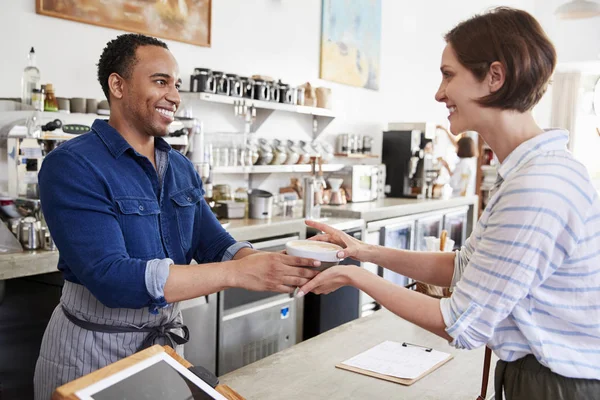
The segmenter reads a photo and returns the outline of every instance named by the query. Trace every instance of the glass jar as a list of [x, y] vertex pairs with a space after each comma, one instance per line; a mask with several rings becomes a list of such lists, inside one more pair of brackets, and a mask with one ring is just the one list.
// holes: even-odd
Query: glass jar
[[266, 139], [259, 139], [258, 152], [259, 157], [256, 164], [261, 165], [266, 165], [270, 164], [273, 159], [274, 155], [273, 153], [273, 149]]
[[273, 165], [281, 165], [285, 163], [288, 157], [287, 152], [286, 146], [284, 146], [280, 140], [276, 139], [273, 142], [273, 153], [274, 155], [272, 160], [270, 164]]
[[214, 185], [213, 190], [213, 199], [216, 201], [231, 201], [235, 198], [233, 198], [233, 193], [230, 186], [227, 184], [217, 184], [219, 185]]
[[288, 140], [287, 143], [287, 156], [285, 164], [290, 165], [297, 164], [300, 160], [300, 154], [292, 140]]

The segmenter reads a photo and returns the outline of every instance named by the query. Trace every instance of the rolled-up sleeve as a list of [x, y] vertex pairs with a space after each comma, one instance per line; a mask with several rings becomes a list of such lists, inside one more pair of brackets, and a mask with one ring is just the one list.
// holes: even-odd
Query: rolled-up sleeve
[[[487, 344], [496, 326], [510, 314], [518, 302], [525, 298], [533, 288], [542, 283], [564, 261], [568, 248], [574, 248], [577, 241], [568, 227], [574, 220], [574, 214], [552, 196], [540, 196], [537, 192], [519, 189], [528, 186], [517, 180], [506, 188], [492, 210], [480, 237], [473, 238], [478, 242], [471, 254], [458, 251], [455, 261], [455, 289], [451, 297], [441, 300], [440, 305], [447, 332], [454, 340], [450, 343], [458, 348], [472, 349]], [[514, 230], [515, 224], [522, 228]], [[512, 229], [506, 229], [509, 224]]]
[[158, 308], [162, 308], [168, 306], [164, 294], [164, 290], [170, 271], [170, 266], [175, 263], [169, 257], [164, 259], [153, 259], [148, 261], [146, 265], [145, 281], [147, 289], [151, 297], [155, 299], [154, 306], [150, 311], [154, 311]]
[[237, 253], [239, 251], [244, 248], [253, 248], [251, 244], [247, 242], [236, 242], [236, 243], [232, 245], [227, 249], [223, 255], [222, 260], [223, 261], [229, 261], [233, 259]]
[[468, 238], [465, 243], [460, 249], [455, 251], [454, 266], [453, 276], [450, 287], [453, 290], [457, 283], [461, 279], [465, 269], [471, 256], [473, 252], [470, 242], [472, 238]]
[[101, 303], [108, 307], [137, 308], [148, 306], [152, 308], [163, 306], [164, 299], [154, 297], [149, 292], [146, 279], [147, 260], [131, 258], [127, 252], [125, 242], [108, 186], [100, 173], [88, 162], [69, 150], [58, 148], [50, 153], [45, 159], [39, 174], [40, 198], [45, 219], [55, 242], [60, 252], [60, 257], [80, 283], [84, 285]]

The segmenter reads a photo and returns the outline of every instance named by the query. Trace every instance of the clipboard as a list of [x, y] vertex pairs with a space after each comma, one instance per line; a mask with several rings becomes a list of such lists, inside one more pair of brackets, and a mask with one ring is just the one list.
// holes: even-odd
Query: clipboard
[[[452, 354], [440, 352], [433, 349], [405, 342], [401, 343], [388, 341], [385, 341], [358, 355], [336, 365], [335, 367], [341, 369], [408, 386], [413, 384], [422, 378], [444, 365], [453, 358]], [[377, 372], [377, 370], [400, 371], [404, 370], [411, 372], [410, 377], [402, 377], [385, 373]], [[361, 368], [356, 365], [373, 366], [373, 368]], [[384, 353], [386, 354], [385, 358], [377, 358]], [[418, 361], [414, 358], [420, 354]]]

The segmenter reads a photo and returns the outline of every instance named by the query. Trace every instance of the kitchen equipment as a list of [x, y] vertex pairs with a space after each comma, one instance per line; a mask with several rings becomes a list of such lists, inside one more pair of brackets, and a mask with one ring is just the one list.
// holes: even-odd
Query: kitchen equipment
[[[218, 376], [222, 375], [294, 345], [297, 341], [296, 333], [297, 323], [303, 320], [297, 321], [297, 302], [292, 294], [284, 294], [273, 292], [261, 292], [251, 291], [239, 288], [230, 288], [219, 292], [218, 343]], [[266, 238], [259, 242], [253, 242], [253, 247], [258, 250], [278, 253], [285, 250], [285, 245], [288, 241], [300, 239], [296, 234], [281, 238]]]
[[243, 95], [244, 89], [243, 84], [239, 76], [234, 74], [227, 74], [227, 77], [229, 81], [229, 95], [235, 97], [243, 97]]
[[323, 153], [323, 149], [320, 144], [319, 142], [313, 142], [311, 143], [307, 143], [306, 145], [308, 150], [311, 151], [312, 156], [318, 157], [318, 158], [322, 160]]
[[372, 154], [373, 138], [373, 137], [366, 135], [364, 136], [363, 137], [363, 141], [362, 150], [363, 154]]
[[268, 87], [270, 92], [269, 98], [270, 96], [270, 101], [279, 103], [281, 98], [280, 88], [279, 84], [274, 81], [272, 81], [268, 83]]
[[242, 93], [244, 98], [253, 99], [254, 97], [254, 80], [250, 78], [246, 77], [240, 77], [240, 81], [242, 86]]
[[32, 217], [26, 217], [20, 220], [18, 230], [19, 234], [18, 238], [25, 249], [34, 250], [40, 248], [40, 236], [41, 224], [36, 218]]
[[443, 229], [448, 232], [448, 238], [454, 241], [454, 246], [453, 250], [458, 250], [464, 245], [467, 235], [468, 216], [469, 206], [453, 209], [455, 210], [450, 210], [444, 214]]
[[440, 237], [444, 215], [443, 213], [437, 212], [430, 213], [419, 215], [417, 220], [416, 227], [414, 250], [419, 251], [427, 251], [427, 247], [425, 237]]
[[233, 219], [242, 219], [245, 217], [246, 209], [246, 203], [231, 200], [226, 201], [218, 201], [217, 204], [222, 204], [221, 210], [218, 214], [218, 218]]
[[317, 146], [317, 150], [313, 147], [311, 142], [309, 142], [301, 140], [300, 142], [299, 140], [299, 145], [305, 152], [309, 154], [311, 159], [314, 158], [319, 158], [320, 156], [319, 148]]
[[260, 157], [260, 155], [258, 151], [258, 147], [253, 142], [248, 142], [243, 150], [242, 148], [242, 153], [240, 157], [242, 165], [248, 166], [257, 164]]
[[336, 138], [336, 153], [339, 154], [349, 154], [350, 151], [349, 146], [349, 135], [347, 134], [338, 134]]
[[285, 164], [288, 156], [287, 147], [278, 139], [273, 140], [273, 158], [270, 164], [273, 165], [280, 165]]
[[215, 375], [217, 371], [217, 334], [218, 312], [218, 296], [217, 293], [179, 302], [183, 320], [190, 332], [190, 341], [184, 345], [185, 355], [185, 359], [194, 365], [200, 365]]
[[211, 69], [205, 68], [195, 68], [194, 73], [191, 77], [190, 84], [190, 92], [195, 92], [216, 93], [216, 83]]
[[331, 94], [332, 92], [330, 88], [322, 87], [317, 87], [316, 90], [317, 107], [329, 109], [333, 108], [332, 107], [332, 98]]
[[306, 164], [310, 163], [311, 155], [311, 153], [306, 150], [302, 144], [304, 142], [300, 142], [294, 145], [294, 146], [299, 155], [299, 158], [297, 164]]
[[418, 193], [413, 190], [415, 179], [415, 175], [419, 161], [424, 156], [423, 152], [420, 148], [421, 136], [421, 131], [417, 130], [404, 130], [400, 131], [387, 131], [383, 134], [382, 157], [382, 161], [386, 166], [387, 175], [386, 180], [386, 194], [390, 197], [417, 197]]
[[[331, 293], [323, 295], [318, 295], [311, 293], [307, 293], [304, 297], [303, 340], [306, 340], [346, 323], [358, 318], [361, 314], [361, 293], [357, 288], [349, 286], [344, 286]], [[334, 226], [351, 236], [362, 241], [364, 234], [364, 221], [359, 219], [344, 224], [344, 226]], [[338, 263], [341, 265], [354, 265], [361, 268], [361, 263], [348, 257]], [[320, 233], [310, 227], [307, 231], [307, 237], [311, 237]]]
[[296, 104], [299, 105], [305, 105], [305, 91], [304, 87], [297, 87], [296, 90]]
[[300, 86], [304, 89], [304, 101], [303, 105], [310, 107], [316, 107], [317, 105], [317, 101], [314, 87], [308, 82]]
[[213, 186], [213, 199], [218, 202], [229, 201], [233, 201], [233, 193], [230, 186], [227, 184], [218, 184]]
[[273, 150], [272, 146], [268, 143], [266, 139], [262, 138], [259, 141], [257, 149], [258, 155], [258, 159], [256, 162], [257, 165], [267, 165], [271, 163], [274, 157]]
[[289, 140], [287, 140], [287, 147], [286, 145], [287, 157], [285, 163], [285, 164], [290, 165], [296, 164], [299, 163], [300, 158], [300, 154], [295, 145], [293, 141]]
[[343, 183], [343, 179], [335, 178], [329, 178], [328, 182], [331, 188], [331, 191], [329, 205], [341, 205], [346, 204], [346, 199], [345, 194], [341, 186]]
[[[387, 248], [392, 248], [402, 250], [413, 250], [415, 241], [415, 231], [416, 227], [414, 217], [400, 218], [385, 220], [385, 225], [380, 228], [380, 243]], [[385, 268], [380, 268], [379, 273], [385, 279], [401, 286], [406, 286], [412, 284], [412, 279]]]
[[378, 178], [381, 170], [376, 166], [372, 165], [350, 165], [335, 173], [333, 177], [342, 178], [344, 181], [343, 186], [346, 190], [348, 201], [357, 202], [364, 202], [376, 200], [378, 197]]
[[437, 173], [433, 167], [433, 156], [430, 146], [436, 130], [436, 124], [423, 122], [419, 123], [389, 123], [389, 131], [384, 131], [382, 147], [382, 162], [387, 166], [386, 193], [389, 197], [426, 197], [426, 192]]
[[281, 103], [290, 104], [296, 104], [296, 89], [287, 84], [283, 83], [279, 81], [280, 101]]
[[303, 213], [303, 217], [306, 219], [320, 219], [321, 203], [317, 201], [317, 194], [320, 189], [320, 180], [316, 175], [316, 167], [317, 157], [311, 157], [311, 175], [303, 177], [303, 187], [302, 189], [304, 206]]
[[40, 229], [39, 234], [41, 244], [41, 248], [42, 248], [47, 251], [54, 251], [58, 250], [50, 234], [48, 227], [44, 226], [43, 225]]
[[252, 219], [270, 219], [272, 215], [273, 201], [273, 196], [270, 192], [258, 189], [253, 189], [249, 196], [249, 217]]
[[254, 99], [264, 101], [269, 101], [271, 97], [270, 98], [271, 91], [270, 93], [270, 88], [267, 83], [267, 82], [261, 79], [254, 79]]
[[332, 145], [326, 142], [322, 142], [320, 143], [321, 151], [321, 159], [323, 163], [327, 163], [334, 159], [334, 150]]
[[229, 95], [230, 91], [229, 89], [230, 87], [230, 83], [228, 78], [227, 75], [220, 71], [213, 71], [213, 76], [215, 81], [216, 89], [216, 93], [218, 94], [225, 95]]
[[361, 135], [357, 134], [353, 135], [352, 134], [352, 139], [351, 143], [350, 152], [354, 154], [359, 154], [363, 152], [363, 140]]

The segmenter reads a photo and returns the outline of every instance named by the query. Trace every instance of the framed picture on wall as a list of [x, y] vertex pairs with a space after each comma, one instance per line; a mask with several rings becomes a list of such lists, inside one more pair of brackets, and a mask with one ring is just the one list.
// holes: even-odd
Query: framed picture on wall
[[39, 14], [116, 29], [188, 43], [200, 46], [210, 47], [211, 39], [211, 0], [55, 0], [36, 0], [36, 10]]
[[322, 16], [320, 78], [331, 81], [375, 90], [379, 90], [380, 80], [381, 6], [381, 0], [322, 0]]

